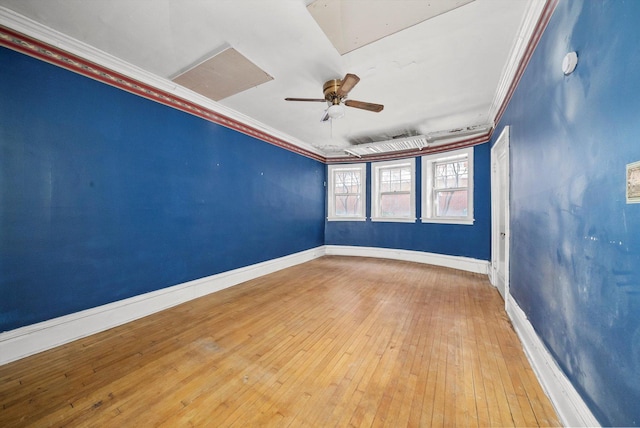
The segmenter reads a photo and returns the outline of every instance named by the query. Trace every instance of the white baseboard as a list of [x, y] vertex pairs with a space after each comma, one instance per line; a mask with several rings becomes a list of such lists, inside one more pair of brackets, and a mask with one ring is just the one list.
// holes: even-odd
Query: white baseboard
[[323, 256], [325, 252], [323, 246], [260, 263], [188, 282], [133, 297], [5, 332], [0, 334], [0, 365], [8, 363], [123, 324], [188, 301], [238, 284], [255, 278]]
[[569, 380], [560, 368], [539, 337], [523, 311], [515, 301], [512, 296], [508, 294], [507, 312], [524, 348], [526, 354], [538, 379], [551, 401], [563, 425], [569, 427], [599, 427], [600, 425]]
[[[372, 257], [418, 262], [484, 274], [489, 272], [489, 262], [475, 259], [414, 251], [368, 247], [327, 245], [249, 266], [218, 274], [64, 316], [5, 332], [0, 334], [0, 365], [8, 363], [123, 324], [188, 301], [288, 267], [309, 261], [325, 255]], [[507, 312], [521, 341], [527, 356], [542, 386], [552, 402], [563, 426], [584, 427], [601, 426], [598, 422], [537, 335], [525, 314], [512, 297], [507, 295]]]
[[0, 334], [0, 365], [8, 363], [126, 323], [185, 302], [279, 270], [312, 260], [325, 255], [340, 255], [385, 258], [423, 263], [453, 268], [487, 275], [489, 263], [481, 260], [422, 252], [381, 248], [346, 246], [322, 246], [316, 248], [268, 261], [184, 283], [82, 311], [12, 330]]
[[482, 274], [488, 274], [489, 270], [489, 262], [481, 260], [458, 256], [454, 256], [423, 252], [417, 251], [371, 247], [325, 245], [325, 251], [326, 255], [356, 256], [392, 259], [422, 263], [457, 269]]

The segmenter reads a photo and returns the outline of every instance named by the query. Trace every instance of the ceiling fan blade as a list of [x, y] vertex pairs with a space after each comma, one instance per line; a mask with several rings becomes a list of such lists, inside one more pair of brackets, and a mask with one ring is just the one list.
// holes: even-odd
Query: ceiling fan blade
[[345, 97], [349, 92], [360, 80], [360, 79], [357, 75], [348, 73], [342, 81], [340, 86], [336, 94], [341, 98]]
[[285, 98], [286, 101], [296, 101], [315, 102], [326, 102], [326, 100], [325, 99], [321, 99], [303, 98]]
[[347, 100], [343, 103], [347, 106], [361, 109], [374, 112], [379, 112], [383, 110], [384, 106], [380, 104], [359, 101], [353, 100]]

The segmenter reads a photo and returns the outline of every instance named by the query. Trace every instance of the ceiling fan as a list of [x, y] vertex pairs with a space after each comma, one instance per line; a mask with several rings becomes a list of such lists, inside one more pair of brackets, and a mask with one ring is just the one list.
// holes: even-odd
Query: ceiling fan
[[323, 86], [324, 99], [304, 98], [285, 98], [286, 101], [328, 102], [330, 105], [321, 121], [326, 121], [329, 119], [336, 119], [344, 116], [344, 105], [352, 107], [374, 112], [379, 112], [383, 110], [384, 105], [347, 99], [347, 95], [360, 80], [358, 76], [349, 73], [342, 79], [335, 79], [325, 82]]

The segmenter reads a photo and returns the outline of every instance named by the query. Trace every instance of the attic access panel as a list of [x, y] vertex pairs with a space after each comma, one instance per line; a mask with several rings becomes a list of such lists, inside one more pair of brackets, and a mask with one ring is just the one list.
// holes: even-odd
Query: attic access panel
[[229, 47], [205, 60], [197, 65], [172, 79], [176, 83], [192, 90], [213, 100], [218, 101], [271, 80], [274, 78], [261, 69], [233, 48]]
[[405, 0], [401, 1], [393, 0], [315, 0], [307, 6], [309, 12], [341, 55], [345, 54], [366, 45], [469, 3], [475, 0]]

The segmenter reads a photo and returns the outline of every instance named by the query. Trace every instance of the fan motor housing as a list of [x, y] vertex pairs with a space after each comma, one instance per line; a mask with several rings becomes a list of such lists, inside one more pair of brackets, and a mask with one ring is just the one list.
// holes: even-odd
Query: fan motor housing
[[338, 79], [334, 79], [326, 82], [323, 86], [323, 92], [326, 100], [334, 104], [339, 104], [342, 98], [338, 96], [337, 93], [342, 84], [342, 80]]

